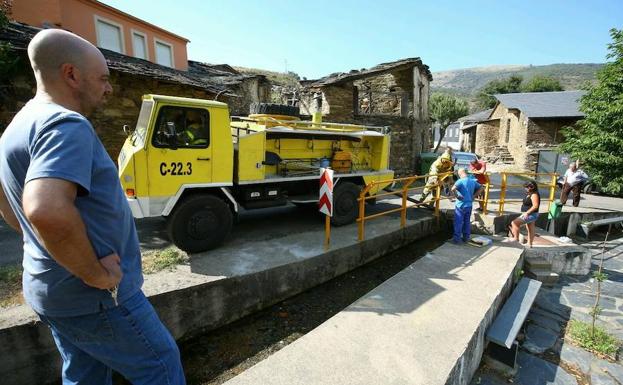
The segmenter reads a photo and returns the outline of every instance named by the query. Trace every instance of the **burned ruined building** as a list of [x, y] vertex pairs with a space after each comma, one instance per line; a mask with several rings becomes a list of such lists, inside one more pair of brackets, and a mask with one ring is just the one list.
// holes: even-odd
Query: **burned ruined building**
[[345, 123], [351, 123], [387, 127], [391, 128], [391, 142], [390, 167], [395, 170], [397, 175], [410, 175], [415, 172], [418, 155], [430, 148], [430, 125], [428, 105], [432, 75], [428, 67], [418, 58], [408, 58], [392, 62], [381, 64], [369, 69], [355, 70], [345, 73], [332, 74], [321, 79], [301, 82], [302, 87], [297, 98], [302, 115], [312, 115], [317, 110], [317, 103], [314, 96], [321, 98], [321, 109], [323, 120]]

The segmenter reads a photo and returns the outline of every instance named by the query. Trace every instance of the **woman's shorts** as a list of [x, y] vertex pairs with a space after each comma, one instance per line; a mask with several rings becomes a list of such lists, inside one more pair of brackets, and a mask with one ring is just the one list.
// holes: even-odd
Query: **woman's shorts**
[[525, 220], [523, 219], [522, 219], [525, 224], [528, 224], [534, 222], [538, 219], [538, 213], [532, 213], [528, 215]]

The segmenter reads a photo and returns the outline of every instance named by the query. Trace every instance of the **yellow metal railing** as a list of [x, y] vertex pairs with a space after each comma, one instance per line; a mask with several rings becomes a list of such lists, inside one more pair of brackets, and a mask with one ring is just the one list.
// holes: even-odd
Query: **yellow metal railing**
[[[505, 203], [518, 202], [522, 202], [524, 199], [506, 199], [506, 192], [508, 188], [519, 187], [523, 188], [524, 184], [508, 184], [508, 176], [526, 176], [533, 177], [537, 184], [538, 187], [547, 187], [549, 190], [549, 199], [541, 199], [541, 202], [553, 202], [555, 199], [556, 181], [558, 174], [554, 173], [545, 173], [523, 172], [501, 172], [501, 186], [500, 197], [498, 203], [498, 215], [501, 215], [504, 211], [504, 207]], [[539, 183], [538, 179], [545, 176], [550, 178], [550, 183]]]
[[[365, 226], [365, 221], [373, 219], [400, 211], [401, 223], [401, 228], [406, 227], [406, 217], [407, 209], [433, 203], [435, 217], [440, 218], [440, 200], [450, 198], [446, 196], [441, 196], [441, 187], [447, 183], [447, 178], [453, 174], [450, 172], [437, 175], [437, 181], [430, 186], [435, 195], [430, 199], [409, 205], [409, 192], [425, 189], [426, 185], [412, 186], [417, 180], [425, 180], [432, 175], [412, 176], [380, 181], [371, 182], [362, 190], [359, 197], [358, 237], [359, 241], [364, 240]], [[508, 184], [508, 176], [530, 176], [537, 180], [537, 187], [549, 187], [549, 198], [541, 201], [554, 202], [555, 194], [557, 173], [505, 172], [501, 172], [500, 197], [497, 201], [490, 199], [490, 189], [497, 186], [490, 183], [491, 173], [487, 173], [488, 182], [484, 184], [484, 196], [480, 199], [473, 200], [482, 203], [482, 212], [487, 215], [489, 203], [498, 203], [498, 215], [503, 214], [505, 203], [522, 202], [524, 199], [506, 199], [507, 188], [523, 187], [523, 184]], [[365, 211], [365, 201], [391, 195], [401, 197], [401, 206], [366, 216]], [[379, 193], [372, 196], [368, 196], [369, 191], [375, 186], [380, 185], [396, 184], [401, 183], [401, 188], [395, 191]], [[539, 183], [538, 178], [545, 176], [551, 178], [550, 183]]]
[[[441, 197], [441, 187], [446, 183], [446, 179], [453, 174], [449, 172], [444, 174], [435, 175], [437, 178], [436, 182], [430, 186], [432, 191], [434, 191], [434, 195], [432, 199], [427, 199], [421, 202], [415, 203], [408, 205], [409, 197], [409, 193], [418, 190], [423, 190], [426, 186], [426, 184], [418, 186], [412, 186], [416, 181], [429, 178], [432, 175], [413, 176], [380, 181], [375, 181], [368, 184], [361, 192], [359, 198], [359, 216], [357, 220], [358, 224], [358, 238], [361, 242], [364, 238], [365, 226], [365, 221], [369, 220], [400, 211], [401, 215], [401, 228], [406, 227], [406, 213], [408, 208], [418, 207], [427, 204], [434, 203], [434, 215], [439, 219], [440, 211], [440, 200], [448, 197]], [[401, 196], [401, 207], [380, 212], [366, 216], [365, 213], [365, 204], [366, 200], [373, 199], [390, 195]], [[387, 184], [402, 183], [401, 189], [390, 192], [378, 193], [372, 196], [368, 196], [368, 192], [374, 187], [378, 185], [386, 186]]]

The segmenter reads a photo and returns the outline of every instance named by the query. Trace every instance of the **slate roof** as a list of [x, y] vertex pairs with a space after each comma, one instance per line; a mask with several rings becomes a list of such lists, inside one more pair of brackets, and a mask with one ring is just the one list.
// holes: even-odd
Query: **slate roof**
[[314, 80], [309, 80], [301, 81], [301, 84], [305, 86], [318, 86], [335, 85], [354, 81], [363, 78], [375, 76], [408, 68], [417, 66], [422, 70], [430, 81], [433, 81], [432, 74], [428, 66], [422, 63], [421, 59], [417, 57], [413, 58], [407, 58], [392, 62], [383, 63], [369, 69], [359, 70], [352, 70], [347, 73], [334, 73], [320, 79]]
[[[99, 48], [105, 57], [110, 70], [137, 76], [143, 76], [166, 82], [197, 87], [215, 94], [221, 93], [230, 96], [237, 96], [230, 88], [239, 84], [247, 78], [266, 78], [262, 75], [246, 75], [238, 73], [233, 73], [229, 70], [227, 65], [213, 65], [192, 61], [188, 62], [188, 71], [183, 71], [153, 63], [149, 61], [129, 56], [105, 49]], [[6, 28], [0, 31], [0, 41], [8, 42], [13, 50], [25, 52], [31, 39], [41, 29], [20, 23], [11, 22]]]
[[477, 123], [488, 120], [493, 110], [494, 109], [489, 109], [481, 111], [459, 118], [457, 122], [464, 122], [465, 124], [472, 123]]
[[500, 94], [494, 95], [497, 100], [506, 107], [520, 110], [529, 118], [549, 118], [584, 117], [584, 113], [579, 110], [579, 100], [586, 91], [559, 91], [557, 92], [542, 92], [522, 93]]

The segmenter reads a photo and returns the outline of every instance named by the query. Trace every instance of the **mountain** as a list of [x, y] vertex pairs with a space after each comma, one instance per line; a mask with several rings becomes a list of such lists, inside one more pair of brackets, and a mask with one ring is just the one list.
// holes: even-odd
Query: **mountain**
[[508, 77], [512, 75], [521, 75], [526, 81], [537, 75], [550, 77], [558, 79], [565, 90], [573, 90], [580, 89], [585, 82], [596, 82], [596, 73], [604, 64], [587, 63], [589, 64], [555, 64], [539, 66], [523, 65], [492, 66], [462, 69], [447, 71], [433, 72], [432, 91], [451, 93], [460, 96], [470, 97], [476, 94], [478, 90], [492, 80]]

